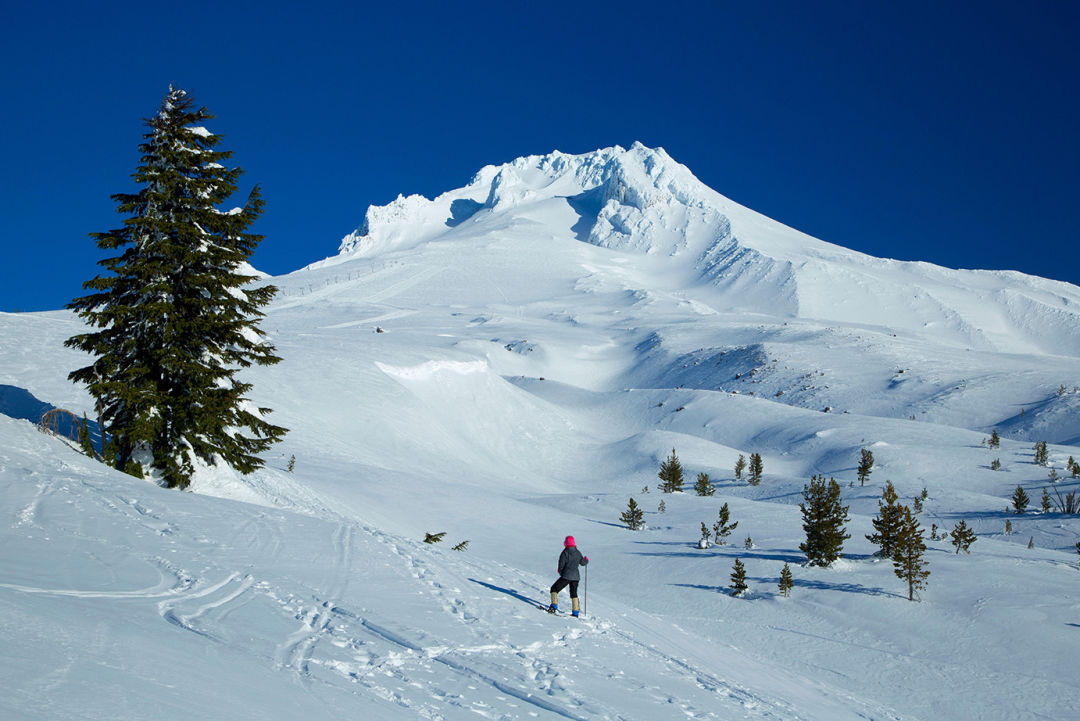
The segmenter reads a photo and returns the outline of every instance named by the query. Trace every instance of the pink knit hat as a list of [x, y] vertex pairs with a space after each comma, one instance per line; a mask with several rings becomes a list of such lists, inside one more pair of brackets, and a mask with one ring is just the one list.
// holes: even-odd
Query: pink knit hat
[[564, 547], [569, 547], [576, 546], [574, 536], [567, 536], [564, 541]]

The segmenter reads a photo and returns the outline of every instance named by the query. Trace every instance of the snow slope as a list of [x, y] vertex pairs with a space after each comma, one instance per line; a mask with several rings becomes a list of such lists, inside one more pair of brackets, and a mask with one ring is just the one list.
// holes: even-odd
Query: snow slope
[[[1077, 516], [1005, 511], [1012, 489], [1023, 483], [1036, 506], [1043, 486], [1076, 490], [1063, 465], [1080, 440], [1077, 287], [1013, 273], [956, 270], [873, 258], [808, 237], [739, 206], [702, 185], [664, 152], [637, 145], [576, 156], [557, 153], [482, 169], [469, 185], [431, 200], [415, 196], [373, 209], [334, 257], [273, 281], [282, 289], [263, 323], [284, 362], [250, 371], [256, 400], [292, 431], [262, 471], [246, 477], [211, 468], [196, 478], [194, 494], [166, 491], [107, 469], [30, 425], [45, 407], [91, 411], [88, 396], [64, 378], [83, 359], [61, 344], [81, 327], [68, 313], [0, 314], [0, 506], [3, 718], [261, 718], [842, 719], [1066, 719], [1077, 692]], [[932, 576], [918, 604], [866, 540], [885, 479], [892, 480], [905, 503], [927, 489], [922, 524], [945, 532], [962, 518], [980, 535], [968, 557], [945, 542], [928, 540]], [[828, 569], [801, 566], [800, 490], [816, 472], [840, 480], [852, 512], [845, 558]], [[573, 534], [589, 558], [586, 620], [538, 613], [565, 534]], [[718, 487], [715, 497], [657, 493], [656, 468], [674, 447], [692, 480], [707, 471]], [[697, 550], [700, 523], [711, 524], [725, 501], [740, 524], [728, 545]], [[733, 477], [734, 460], [755, 451], [764, 457], [765, 481], [755, 488]], [[617, 521], [632, 495], [646, 511], [647, 530], [631, 533]], [[747, 565], [751, 594], [736, 599], [726, 591], [735, 557]], [[1056, 484], [1031, 459], [1035, 440], [1050, 440]], [[872, 449], [877, 463], [865, 488], [854, 482], [860, 448]], [[785, 562], [796, 576], [792, 598], [779, 597], [775, 582]], [[981, 444], [992, 428], [1004, 438], [1000, 450]], [[425, 532], [447, 532], [441, 545], [422, 544]]]

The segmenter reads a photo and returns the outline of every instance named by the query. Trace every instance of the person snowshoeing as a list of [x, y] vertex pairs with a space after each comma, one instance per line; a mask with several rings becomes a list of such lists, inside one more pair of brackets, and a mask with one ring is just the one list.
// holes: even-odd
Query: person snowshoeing
[[564, 548], [559, 557], [558, 564], [559, 577], [550, 588], [551, 603], [547, 610], [555, 614], [558, 610], [558, 593], [569, 585], [573, 616], [579, 616], [580, 608], [578, 593], [578, 586], [580, 579], [579, 566], [584, 566], [588, 564], [588, 558], [577, 549], [574, 536], [567, 536], [564, 541]]

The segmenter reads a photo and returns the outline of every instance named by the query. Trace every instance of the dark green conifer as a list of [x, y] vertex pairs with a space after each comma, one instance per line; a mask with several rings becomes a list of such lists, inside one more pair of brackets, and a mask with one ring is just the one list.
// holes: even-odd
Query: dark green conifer
[[842, 505], [840, 488], [834, 479], [825, 480], [823, 476], [815, 475], [804, 489], [803, 493], [804, 503], [799, 504], [803, 519], [803, 528], [806, 534], [806, 541], [798, 548], [807, 555], [809, 565], [828, 566], [842, 555], [843, 541], [851, 537], [845, 531], [845, 525], [848, 520], [848, 507]]
[[866, 536], [866, 539], [879, 546], [877, 554], [885, 558], [891, 558], [897, 537], [899, 533], [903, 513], [902, 506], [897, 504], [898, 496], [891, 482], [886, 480], [886, 485], [879, 503], [879, 514], [871, 521], [876, 533]]
[[740, 559], [736, 558], [730, 578], [731, 582], [730, 587], [732, 591], [732, 595], [737, 597], [741, 596], [748, 590], [748, 586], [746, 582], [746, 570]]
[[1023, 514], [1028, 506], [1030, 499], [1020, 484], [1018, 485], [1012, 495], [1011, 499], [1013, 504], [1014, 510], [1016, 514]]
[[793, 586], [793, 578], [788, 563], [787, 565], [786, 561], [781, 571], [778, 587], [782, 596], [788, 597]]
[[871, 474], [874, 463], [873, 453], [867, 449], [861, 449], [860, 454], [860, 459], [857, 470], [860, 486], [864, 486], [865, 482]]
[[125, 219], [122, 228], [92, 235], [100, 248], [117, 254], [100, 262], [108, 272], [83, 284], [92, 293], [72, 301], [68, 306], [96, 330], [73, 336], [65, 344], [96, 356], [92, 364], [71, 373], [70, 378], [85, 385], [98, 402], [103, 428], [115, 445], [114, 465], [126, 470], [132, 460], [147, 463], [164, 486], [186, 488], [197, 459], [210, 464], [222, 461], [246, 474], [264, 464], [258, 456], [287, 432], [263, 419], [270, 409], [254, 407], [245, 397], [252, 386], [236, 377], [239, 370], [253, 365], [270, 365], [280, 361], [256, 324], [276, 290], [272, 285], [257, 286], [247, 261], [262, 237], [248, 232], [264, 205], [256, 185], [243, 207], [224, 211], [218, 209], [236, 190], [241, 170], [222, 165], [232, 154], [215, 148], [221, 140], [201, 125], [212, 116], [183, 90], [170, 88], [140, 147], [143, 156], [133, 179], [142, 187], [137, 193], [112, 195]]
[[1041, 501], [1041, 511], [1044, 513], [1049, 513], [1053, 510], [1052, 500], [1046, 487], [1044, 487], [1042, 492]]
[[684, 479], [682, 466], [673, 447], [671, 454], [661, 465], [658, 475], [661, 481], [660, 486], [661, 490], [666, 493], [681, 492]]
[[694, 488], [698, 496], [712, 496], [715, 492], [715, 488], [710, 479], [707, 473], [699, 472], [697, 476]]
[[893, 561], [895, 575], [908, 583], [909, 601], [914, 601], [918, 591], [924, 589], [929, 575], [928, 564], [924, 557], [926, 547], [919, 524], [908, 508], [904, 507], [900, 533], [894, 550]]
[[967, 526], [966, 522], [962, 520], [955, 525], [953, 530], [950, 534], [951, 542], [955, 549], [956, 555], [962, 550], [967, 554], [972, 543], [976, 541], [977, 537], [973, 530]]
[[644, 527], [644, 513], [632, 497], [629, 500], [628, 509], [621, 514], [620, 519], [631, 530], [639, 530]]
[[716, 545], [724, 545], [726, 537], [738, 526], [738, 522], [730, 523], [730, 511], [726, 501], [719, 510], [717, 521], [713, 524], [714, 540]]
[[992, 432], [988, 444], [989, 448], [998, 448], [1000, 445], [1000, 438], [996, 430], [992, 430]]
[[755, 486], [761, 482], [763, 474], [763, 461], [760, 453], [753, 453], [750, 458], [748, 484]]
[[746, 467], [746, 460], [744, 455], [740, 454], [735, 464], [734, 468], [735, 480], [742, 480], [742, 475]]

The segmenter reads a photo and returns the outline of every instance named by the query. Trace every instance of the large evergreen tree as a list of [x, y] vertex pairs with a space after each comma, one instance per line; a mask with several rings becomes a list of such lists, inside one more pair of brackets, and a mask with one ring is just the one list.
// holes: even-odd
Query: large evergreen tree
[[798, 548], [807, 555], [809, 565], [827, 566], [841, 556], [844, 541], [851, 536], [845, 532], [845, 525], [848, 520], [848, 507], [842, 505], [840, 488], [834, 479], [825, 480], [823, 476], [815, 475], [804, 489], [803, 493], [804, 503], [800, 503], [803, 519], [803, 527], [806, 534], [806, 541]]
[[673, 448], [670, 456], [662, 463], [658, 476], [661, 481], [660, 488], [664, 493], [681, 492], [684, 480], [683, 469], [674, 449]]
[[903, 516], [903, 507], [897, 504], [898, 496], [891, 482], [886, 480], [886, 485], [879, 503], [879, 513], [872, 521], [875, 533], [865, 538], [880, 547], [878, 555], [891, 559]]
[[121, 470], [138, 463], [150, 466], [155, 477], [169, 487], [187, 487], [197, 459], [210, 464], [222, 461], [245, 474], [263, 465], [258, 456], [287, 432], [263, 419], [270, 409], [254, 407], [245, 396], [252, 387], [235, 376], [241, 368], [280, 362], [256, 323], [277, 289], [270, 285], [258, 286], [246, 263], [262, 237], [248, 232], [264, 205], [256, 185], [243, 207], [225, 211], [218, 209], [236, 190], [241, 170], [223, 165], [232, 153], [215, 149], [221, 139], [201, 126], [211, 115], [182, 90], [170, 87], [140, 146], [141, 162], [133, 176], [140, 191], [112, 195], [125, 219], [121, 228], [93, 235], [99, 248], [116, 254], [99, 263], [109, 272], [83, 284], [91, 293], [68, 304], [95, 330], [71, 337], [66, 344], [94, 355], [93, 363], [70, 374], [71, 379], [85, 384], [97, 401], [104, 429], [110, 435], [109, 458]]

